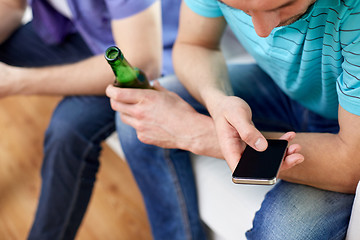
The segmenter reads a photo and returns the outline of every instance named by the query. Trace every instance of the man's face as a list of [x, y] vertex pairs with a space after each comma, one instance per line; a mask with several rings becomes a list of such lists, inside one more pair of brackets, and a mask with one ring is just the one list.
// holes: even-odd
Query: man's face
[[263, 37], [267, 37], [275, 27], [283, 26], [288, 25], [294, 22], [299, 19], [316, 0], [218, 0], [229, 6], [243, 11], [252, 17], [252, 21], [256, 32], [258, 36]]

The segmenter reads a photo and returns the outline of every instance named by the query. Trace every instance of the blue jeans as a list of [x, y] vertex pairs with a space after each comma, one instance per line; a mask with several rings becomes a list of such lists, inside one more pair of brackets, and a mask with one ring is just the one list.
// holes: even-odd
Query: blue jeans
[[[279, 181], [276, 185], [266, 196], [259, 211], [255, 216], [252, 229], [246, 233], [247, 239], [344, 239], [349, 221], [354, 195], [326, 191], [302, 185]], [[158, 224], [165, 227], [177, 226], [179, 234], [177, 238], [170, 239], [184, 239], [191, 234], [188, 221], [183, 213], [192, 208], [197, 213], [196, 201], [188, 202], [192, 205], [183, 206], [183, 199], [188, 198], [190, 194], [196, 194], [189, 157], [184, 151], [181, 159], [168, 160], [169, 155], [181, 150], [163, 149], [141, 143], [137, 138], [134, 129], [122, 123], [119, 117], [117, 117], [117, 130], [126, 157], [141, 190], [145, 197], [150, 219], [163, 217], [163, 222]], [[288, 98], [276, 85], [270, 77], [266, 74], [255, 64], [247, 65], [229, 65], [229, 75], [236, 95], [244, 99], [250, 106], [252, 110], [254, 123], [260, 130], [269, 131], [323, 132], [336, 133], [340, 130], [337, 120], [326, 119], [306, 109], [296, 102]], [[160, 83], [169, 90], [176, 92], [192, 105], [199, 112], [207, 114], [205, 109], [184, 89], [175, 77], [161, 79]], [[179, 217], [170, 221], [169, 216], [169, 209], [173, 212], [179, 212]], [[143, 175], [144, 173], [140, 167], [148, 169], [147, 175]], [[182, 163], [175, 171], [173, 165]], [[186, 177], [186, 172], [188, 178], [177, 179], [181, 176]], [[162, 239], [166, 239], [166, 235], [161, 235]], [[182, 174], [176, 174], [181, 170]]]
[[[42, 178], [41, 192], [34, 222], [27, 239], [73, 239], [80, 224], [90, 198], [99, 164], [98, 158], [101, 148], [99, 143], [115, 130], [115, 114], [111, 108], [107, 97], [95, 97], [86, 96], [82, 97], [65, 97], [56, 108], [45, 136], [44, 156], [41, 174]], [[75, 34], [68, 36], [62, 44], [56, 45], [47, 45], [38, 37], [29, 23], [19, 29], [5, 42], [0, 47], [0, 61], [16, 66], [29, 67], [34, 67], [68, 63], [79, 61], [92, 56], [92, 54], [85, 43], [79, 35]]]
[[[82, 96], [64, 97], [55, 110], [45, 136], [43, 165], [41, 170], [42, 182], [40, 197], [34, 221], [28, 239], [41, 240], [74, 239], [78, 228], [86, 211], [95, 181], [99, 165], [99, 156], [101, 149], [100, 143], [115, 130], [115, 112], [111, 109], [108, 97]], [[78, 34], [69, 35], [60, 45], [46, 45], [34, 32], [30, 23], [18, 29], [7, 41], [0, 45], [0, 61], [14, 66], [33, 67], [76, 62], [92, 56], [92, 54], [83, 40]], [[156, 239], [177, 239], [171, 237], [178, 234], [177, 222], [171, 220], [179, 218], [179, 212], [171, 212], [172, 206], [180, 203], [176, 202], [167, 206], [162, 204], [158, 206], [168, 211], [169, 226], [162, 226], [163, 215], [153, 216], [151, 220], [152, 231]], [[191, 173], [181, 169], [189, 169], [190, 161], [176, 161], [172, 164], [172, 159], [182, 159], [187, 157], [187, 153], [177, 150], [165, 152], [171, 170], [180, 175], [178, 184], [183, 185], [188, 182], [182, 180], [192, 179]], [[197, 212], [196, 203], [194, 208], [189, 208], [187, 212], [181, 212], [188, 221], [188, 228], [198, 236], [202, 235], [201, 225]], [[195, 188], [191, 191], [185, 193], [181, 203], [182, 207], [192, 206], [191, 202], [196, 202]], [[162, 181], [169, 181], [162, 178], [162, 172], [154, 171], [152, 181], [154, 190], [162, 189]], [[141, 162], [137, 165], [133, 163], [131, 167], [136, 170], [139, 176], [150, 176], [148, 168], [143, 168]], [[147, 198], [145, 193], [145, 202], [151, 202]], [[189, 182], [191, 188], [194, 182]]]
[[[195, 182], [192, 170], [190, 158], [188, 152], [177, 149], [165, 149], [155, 146], [142, 143], [137, 138], [136, 131], [131, 127], [121, 122], [120, 118], [117, 117], [116, 126], [119, 138], [127, 161], [143, 196], [153, 234], [155, 239], [188, 240], [192, 239], [197, 240], [205, 239], [205, 235], [201, 225], [198, 209]], [[162, 85], [167, 88], [175, 91], [199, 110], [204, 108], [193, 99], [179, 82], [170, 77], [165, 77], [160, 80]]]

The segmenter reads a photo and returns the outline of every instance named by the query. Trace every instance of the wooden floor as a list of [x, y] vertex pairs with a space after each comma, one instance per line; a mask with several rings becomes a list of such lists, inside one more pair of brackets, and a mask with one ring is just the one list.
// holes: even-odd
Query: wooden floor
[[[43, 135], [50, 118], [52, 111], [60, 98], [56, 97], [43, 97], [33, 96], [29, 97], [18, 96], [0, 99], [0, 233], [0, 239], [13, 240], [20, 240], [25, 239], [31, 226], [38, 199], [40, 184], [40, 172], [42, 157], [42, 151]], [[150, 230], [142, 200], [128, 167], [125, 162], [120, 159], [105, 144], [101, 159], [102, 165], [97, 176], [98, 180], [95, 186], [94, 193], [84, 220], [78, 233], [76, 240], [135, 240], [151, 239]]]

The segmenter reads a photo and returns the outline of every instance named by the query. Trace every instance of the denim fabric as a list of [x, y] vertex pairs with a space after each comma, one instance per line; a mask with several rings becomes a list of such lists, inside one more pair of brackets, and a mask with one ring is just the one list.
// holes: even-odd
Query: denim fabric
[[63, 43], [51, 45], [45, 44], [36, 33], [33, 28], [32, 22], [30, 22], [16, 30], [3, 44], [0, 44], [0, 61], [1, 61], [10, 65], [25, 67], [30, 67], [47, 66], [51, 65], [76, 62], [80, 60], [84, 59], [93, 55], [87, 47], [86, 43], [82, 40], [81, 36], [77, 34], [72, 34], [67, 36]]
[[334, 192], [326, 191], [303, 185], [280, 181], [275, 186], [272, 190], [267, 193], [260, 209], [256, 214], [253, 224], [253, 228], [246, 233], [247, 238], [253, 240], [261, 239], [268, 240], [276, 240], [280, 239], [295, 240], [301, 239], [312, 240], [340, 240], [345, 238], [349, 222], [354, 195]]
[[99, 156], [101, 149], [100, 143], [115, 130], [114, 113], [110, 106], [108, 97], [87, 97], [67, 97], [62, 100], [55, 110], [45, 136], [44, 151], [44, 157], [41, 174], [42, 178], [42, 185], [40, 197], [34, 223], [28, 239], [74, 239], [78, 228], [86, 211], [89, 202], [99, 166]]
[[[163, 149], [155, 146], [142, 143], [137, 139], [136, 131], [131, 127], [121, 122], [120, 118], [117, 117], [116, 126], [119, 137], [124, 153], [137, 183], [142, 193], [150, 222], [152, 232], [154, 239], [165, 240], [169, 239], [176, 240], [194, 239], [198, 240], [205, 239], [205, 236], [199, 216], [198, 209], [195, 183], [189, 155], [186, 151], [175, 149]], [[174, 78], [163, 78], [160, 83], [168, 88], [175, 91], [201, 109], [201, 107], [187, 92], [181, 84], [177, 81], [172, 81]]]
[[[87, 207], [92, 191], [99, 165], [98, 157], [101, 150], [100, 143], [115, 130], [115, 116], [107, 97], [98, 97], [85, 96], [81, 97], [65, 97], [56, 108], [46, 133], [44, 147], [44, 157], [41, 174], [42, 178], [41, 192], [34, 222], [28, 238], [36, 240], [74, 239], [77, 231]], [[0, 46], [0, 61], [16, 66], [33, 67], [75, 62], [93, 56], [80, 36], [75, 34], [68, 36], [62, 44], [54, 45], [47, 45], [34, 33], [31, 22], [14, 33], [15, 34]]]
[[[184, 151], [181, 155], [183, 159], [169, 159], [169, 153], [180, 150], [167, 149], [168, 150], [144, 144], [138, 141], [134, 129], [122, 123], [117, 114], [117, 130], [126, 157], [143, 194], [154, 234], [159, 239], [202, 239], [195, 232], [189, 232], [188, 222], [186, 213], [197, 213], [195, 189], [193, 182], [191, 164], [182, 163], [182, 171], [188, 174], [177, 174], [169, 164], [175, 164], [180, 161], [189, 162], [188, 156]], [[344, 238], [348, 224], [354, 195], [337, 193], [281, 181], [266, 196], [261, 208], [257, 214], [254, 223], [254, 228], [246, 235], [250, 239], [326, 239], [329, 235], [336, 239]], [[261, 130], [268, 131], [323, 132], [337, 133], [339, 129], [337, 120], [326, 119], [308, 110], [285, 95], [267, 74], [266, 74], [255, 64], [247, 65], [229, 65], [229, 74], [236, 96], [242, 97], [252, 108], [254, 124]], [[188, 94], [175, 77], [160, 79], [161, 84], [166, 88], [176, 92], [203, 114], [207, 114], [206, 110]], [[174, 231], [175, 227], [178, 234], [169, 236], [167, 230]], [[178, 214], [170, 218], [170, 212]], [[186, 207], [182, 204], [185, 198]], [[184, 183], [179, 185], [179, 181]]]
[[[115, 130], [114, 112], [110, 107], [108, 97], [102, 97], [80, 96], [82, 97], [65, 97], [55, 109], [49, 126], [46, 132], [44, 147], [44, 159], [41, 173], [42, 179], [42, 184], [39, 202], [34, 222], [28, 237], [29, 240], [37, 240], [74, 239], [78, 228], [84, 215], [91, 195], [99, 165], [98, 159], [101, 149], [100, 143]], [[129, 165], [137, 171], [137, 181], [141, 183], [144, 175], [148, 177], [147, 182], [154, 184], [143, 190], [147, 206], [157, 206], [157, 200], [160, 204], [155, 212], [162, 213], [164, 208], [168, 215], [156, 214], [150, 214], [155, 239], [178, 239], [172, 236], [179, 235], [194, 239], [203, 239], [204, 237], [201, 224], [199, 220], [192, 172], [186, 171], [191, 168], [188, 154], [182, 150], [174, 150], [160, 152], [164, 155], [164, 161], [157, 164], [164, 169], [158, 170], [156, 165], [146, 168], [142, 167], [146, 162]], [[46, 45], [34, 32], [31, 23], [19, 29], [10, 39], [0, 46], [0, 60], [11, 65], [30, 67], [42, 66], [75, 62], [88, 57], [92, 55], [79, 35], [74, 34], [70, 36], [61, 45]], [[174, 190], [171, 194], [180, 195], [177, 202], [170, 203], [168, 207], [161, 204], [165, 192], [170, 192]], [[177, 188], [169, 189], [163, 182], [173, 181]], [[181, 211], [171, 211], [175, 206], [180, 206]], [[176, 219], [184, 219], [184, 224], [179, 225]], [[172, 174], [163, 177], [163, 173], [168, 171]], [[154, 198], [146, 196], [149, 192], [153, 194]], [[158, 153], [151, 150], [152, 154]], [[148, 158], [154, 156], [149, 154]]]

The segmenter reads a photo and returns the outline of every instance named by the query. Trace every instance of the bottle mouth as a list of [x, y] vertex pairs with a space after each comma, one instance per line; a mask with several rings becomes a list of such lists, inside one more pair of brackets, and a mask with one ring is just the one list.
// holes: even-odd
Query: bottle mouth
[[123, 59], [123, 55], [121, 51], [118, 47], [114, 46], [112, 46], [108, 48], [105, 53], [105, 57], [107, 61], [114, 61], [120, 58], [121, 59]]

